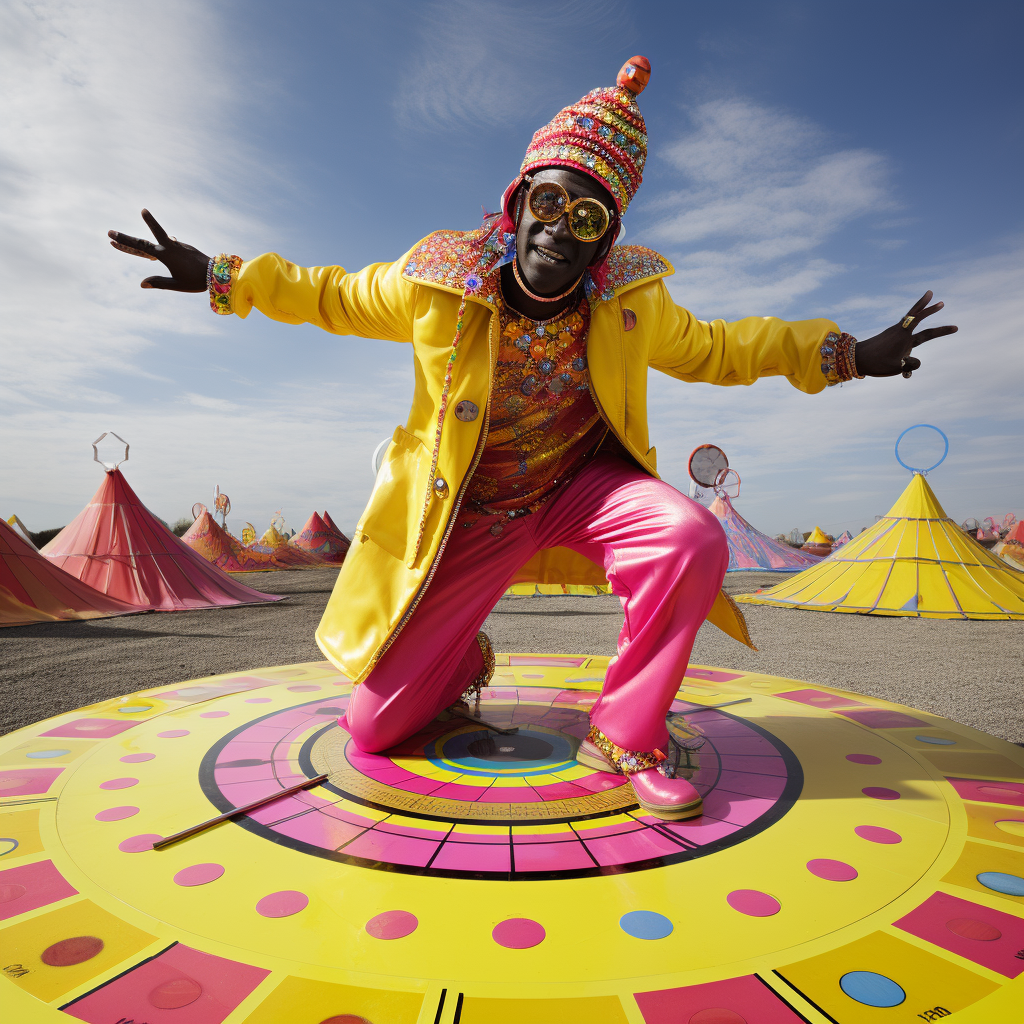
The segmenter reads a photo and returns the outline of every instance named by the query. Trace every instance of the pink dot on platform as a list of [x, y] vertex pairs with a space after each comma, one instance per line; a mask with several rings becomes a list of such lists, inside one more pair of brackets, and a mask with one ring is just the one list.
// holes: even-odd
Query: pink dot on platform
[[412, 933], [418, 926], [418, 919], [411, 913], [399, 910], [382, 912], [366, 923], [365, 930], [373, 937], [386, 940], [402, 938]]
[[977, 919], [967, 918], [955, 918], [946, 922], [945, 927], [952, 933], [965, 938], [981, 941], [993, 941], [1001, 938], [1002, 932], [993, 925]]
[[814, 859], [806, 863], [807, 869], [813, 874], [823, 879], [835, 881], [849, 881], [858, 877], [858, 872], [850, 865], [840, 861], [829, 859]]
[[304, 684], [287, 686], [287, 690], [291, 692], [308, 692], [317, 691], [321, 689], [320, 685]]
[[891, 830], [877, 826], [864, 825], [855, 827], [854, 831], [860, 837], [868, 841], [881, 844], [896, 844], [902, 842], [902, 836]]
[[161, 738], [178, 738], [189, 735], [189, 730], [169, 730], [156, 734]]
[[993, 786], [982, 786], [977, 787], [979, 792], [999, 797], [1018, 797], [1022, 795], [1015, 790]]
[[845, 755], [847, 760], [859, 764], [869, 764], [873, 765], [882, 763], [882, 759], [876, 756], [867, 754], [859, 754], [858, 753]]
[[893, 800], [900, 799], [901, 794], [897, 791], [883, 787], [866, 787], [862, 789], [862, 793], [869, 797], [882, 800]]
[[258, 901], [256, 908], [257, 912], [262, 916], [270, 918], [280, 918], [290, 916], [299, 912], [307, 906], [309, 901], [305, 893], [293, 890], [284, 890], [269, 894]]
[[100, 788], [104, 790], [119, 790], [133, 787], [138, 784], [139, 779], [125, 777], [105, 781], [100, 784]]
[[504, 921], [495, 926], [492, 932], [492, 937], [496, 943], [504, 947], [514, 949], [521, 949], [530, 948], [539, 944], [546, 938], [546, 932], [542, 925], [532, 920], [523, 918], [513, 918]]
[[177, 1009], [195, 1002], [202, 994], [202, 986], [193, 979], [184, 976], [163, 982], [149, 992], [148, 997], [150, 1004], [159, 1009]]
[[20, 898], [26, 894], [28, 890], [25, 886], [15, 883], [7, 883], [5, 884], [0, 884], [0, 903], [10, 902]]
[[729, 905], [735, 910], [748, 916], [759, 917], [773, 916], [780, 911], [781, 905], [778, 900], [766, 893], [756, 890], [741, 889], [729, 893], [726, 898]]
[[264, 697], [258, 697], [246, 699], [245, 703], [257, 704], [270, 702], [272, 698]]
[[228, 716], [229, 712], [222, 710], [218, 710], [214, 711], [202, 712], [199, 717], [206, 719], [211, 719], [220, 718]]
[[138, 813], [139, 808], [132, 806], [120, 806], [104, 809], [95, 815], [96, 820], [105, 822], [121, 820], [133, 816]]
[[118, 848], [121, 852], [132, 853], [149, 851], [153, 848], [153, 844], [164, 837], [156, 834], [142, 834], [125, 839], [119, 844]]
[[93, 958], [104, 948], [104, 943], [100, 938], [93, 936], [76, 936], [56, 942], [45, 949], [40, 956], [43, 963], [49, 966], [73, 966]]
[[718, 1007], [699, 1010], [688, 1018], [687, 1024], [747, 1024], [747, 1019], [731, 1009]]
[[119, 761], [126, 763], [139, 763], [148, 761], [154, 759], [156, 755], [152, 753], [136, 753], [122, 756]]
[[198, 863], [185, 868], [177, 872], [174, 876], [174, 882], [179, 885], [188, 887], [206, 884], [219, 878], [223, 875], [225, 870], [222, 865], [214, 863]]

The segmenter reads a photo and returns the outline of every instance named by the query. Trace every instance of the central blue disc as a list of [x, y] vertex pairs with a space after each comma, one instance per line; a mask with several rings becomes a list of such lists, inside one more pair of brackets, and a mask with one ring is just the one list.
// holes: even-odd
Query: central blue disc
[[500, 735], [485, 729], [462, 732], [437, 742], [427, 749], [428, 758], [438, 766], [451, 768], [453, 764], [468, 774], [514, 776], [520, 775], [543, 774], [567, 763], [574, 763], [575, 750], [570, 738], [563, 734], [520, 727], [519, 732], [511, 736]]

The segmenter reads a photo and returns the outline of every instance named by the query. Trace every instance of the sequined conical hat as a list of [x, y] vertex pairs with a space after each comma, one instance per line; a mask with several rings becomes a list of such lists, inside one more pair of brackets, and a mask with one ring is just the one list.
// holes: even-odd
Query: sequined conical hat
[[650, 80], [650, 62], [644, 56], [634, 56], [620, 69], [615, 86], [595, 89], [562, 110], [547, 124], [535, 133], [522, 163], [521, 174], [545, 167], [560, 166], [582, 171], [595, 179], [611, 193], [620, 214], [624, 213], [640, 185], [647, 151], [646, 124], [635, 99]]

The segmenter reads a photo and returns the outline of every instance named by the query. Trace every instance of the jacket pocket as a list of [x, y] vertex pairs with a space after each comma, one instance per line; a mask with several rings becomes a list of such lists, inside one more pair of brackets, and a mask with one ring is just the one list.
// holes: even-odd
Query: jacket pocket
[[368, 504], [358, 528], [373, 542], [403, 563], [412, 557], [416, 543], [420, 517], [430, 469], [431, 453], [419, 438], [398, 425], [386, 453]]

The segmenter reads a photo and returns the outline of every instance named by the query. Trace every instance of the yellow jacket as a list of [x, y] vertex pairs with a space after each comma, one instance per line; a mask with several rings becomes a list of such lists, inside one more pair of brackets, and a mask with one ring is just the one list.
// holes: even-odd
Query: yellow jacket
[[[441, 231], [427, 237], [396, 263], [377, 263], [353, 274], [340, 267], [301, 268], [272, 253], [242, 263], [230, 292], [231, 310], [243, 318], [255, 307], [270, 318], [288, 323], [311, 323], [333, 333], [412, 343], [415, 365], [415, 389], [408, 421], [397, 427], [316, 636], [320, 649], [355, 682], [363, 680], [414, 610], [440, 558], [487, 435], [491, 383], [498, 345], [498, 319], [494, 303], [497, 273], [466, 281], [483, 263], [476, 233]], [[763, 376], [782, 374], [803, 391], [815, 393], [826, 387], [819, 348], [835, 324], [824, 319], [795, 322], [750, 317], [733, 323], [700, 321], [673, 302], [662, 279], [674, 270], [659, 254], [637, 245], [612, 248], [604, 292], [591, 298], [592, 313], [587, 352], [593, 396], [607, 424], [641, 467], [656, 476], [656, 451], [649, 445], [646, 390], [649, 366], [682, 380], [726, 385], [749, 384]], [[603, 569], [563, 547], [541, 552], [515, 579], [545, 583], [591, 584], [605, 581]], [[465, 313], [443, 424], [436, 471], [432, 477], [431, 464], [443, 386], [465, 288]], [[707, 618], [739, 640], [750, 643], [739, 609], [722, 593]], [[463, 421], [453, 414], [458, 403], [467, 399], [481, 410], [475, 420]]]

